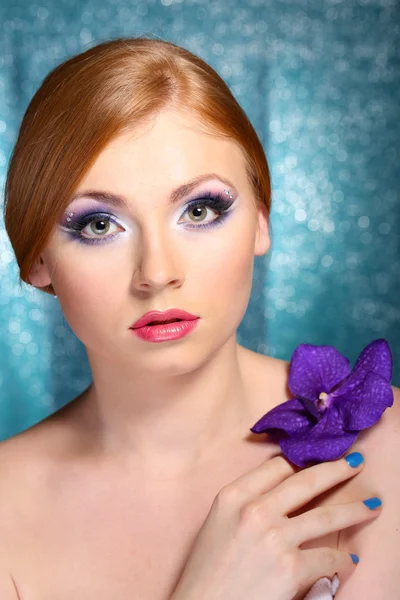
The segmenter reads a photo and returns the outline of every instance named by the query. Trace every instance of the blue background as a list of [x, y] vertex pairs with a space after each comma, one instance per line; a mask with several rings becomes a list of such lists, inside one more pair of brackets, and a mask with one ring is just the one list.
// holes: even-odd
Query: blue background
[[[399, 243], [400, 211], [398, 174], [400, 130], [400, 75], [399, 62], [400, 12], [397, 0], [200, 0], [95, 1], [3, 0], [0, 9], [0, 181], [2, 198], [7, 166], [25, 108], [44, 77], [61, 61], [109, 38], [143, 35], [169, 40], [194, 52], [211, 64], [225, 79], [250, 118], [264, 146], [271, 170], [273, 189], [271, 251], [264, 257], [255, 257], [254, 281], [249, 306], [238, 332], [238, 341], [253, 350], [288, 360], [299, 343], [333, 345], [353, 363], [363, 348], [374, 339], [385, 337], [392, 349], [394, 364], [393, 385], [400, 385], [400, 254]], [[92, 381], [85, 350], [64, 319], [57, 300], [25, 284], [19, 286], [18, 269], [2, 220], [0, 224], [0, 433], [2, 440], [36, 423], [78, 395]]]

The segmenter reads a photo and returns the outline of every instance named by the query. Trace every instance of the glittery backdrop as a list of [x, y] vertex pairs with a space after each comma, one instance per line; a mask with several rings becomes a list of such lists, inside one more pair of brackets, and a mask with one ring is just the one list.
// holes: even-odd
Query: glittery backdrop
[[[400, 386], [400, 254], [399, 241], [400, 211], [398, 174], [400, 130], [400, 72], [399, 65], [400, 13], [398, 0], [150, 0], [139, 2], [121, 0], [95, 1], [3, 0], [0, 7], [0, 183], [3, 194], [7, 165], [23, 113], [43, 78], [59, 62], [100, 42], [114, 37], [144, 35], [157, 36], [188, 48], [210, 63], [227, 81], [255, 127], [266, 150], [273, 180], [272, 246], [266, 257], [255, 257], [254, 284], [249, 306], [238, 333], [238, 341], [251, 349], [288, 360], [298, 343], [334, 344], [353, 364], [364, 345], [383, 336], [391, 346], [394, 362], [393, 384]], [[2, 220], [0, 228], [0, 438], [6, 438], [36, 423], [76, 396], [92, 381], [84, 349], [63, 318], [58, 301], [25, 285], [19, 290], [16, 262]]]

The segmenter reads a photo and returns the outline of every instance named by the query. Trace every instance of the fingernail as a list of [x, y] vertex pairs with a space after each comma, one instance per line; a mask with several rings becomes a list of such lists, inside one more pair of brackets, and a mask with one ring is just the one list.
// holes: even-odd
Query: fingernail
[[353, 563], [355, 563], [355, 564], [359, 562], [359, 557], [355, 554], [350, 554], [350, 555], [352, 559]]
[[345, 459], [348, 463], [350, 466], [354, 468], [359, 466], [364, 460], [363, 455], [359, 452], [353, 452], [345, 457]]
[[380, 499], [376, 497], [373, 497], [363, 501], [366, 506], [370, 509], [372, 510], [377, 508], [381, 506], [382, 504], [381, 500]]

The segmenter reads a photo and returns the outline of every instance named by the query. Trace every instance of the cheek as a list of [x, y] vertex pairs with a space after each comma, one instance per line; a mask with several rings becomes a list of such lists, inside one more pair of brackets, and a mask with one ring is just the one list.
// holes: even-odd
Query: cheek
[[58, 298], [66, 320], [77, 337], [84, 343], [88, 343], [87, 334], [92, 338], [98, 329], [101, 333], [102, 323], [106, 326], [108, 320], [118, 313], [117, 298], [112, 279], [114, 274], [96, 261], [83, 260], [81, 256], [66, 259], [59, 263], [52, 277], [58, 292]]
[[231, 294], [233, 290], [240, 292], [244, 286], [247, 290], [248, 285], [251, 285], [252, 278], [253, 258], [253, 254], [237, 245], [234, 249], [218, 255], [203, 275], [203, 283], [206, 283], [208, 288], [217, 289], [223, 293], [225, 289], [227, 294]]
[[198, 268], [192, 271], [193, 264], [189, 270], [191, 283], [198, 291], [198, 298], [205, 298], [204, 302], [215, 300], [221, 308], [221, 311], [225, 312], [227, 303], [233, 307], [235, 311], [245, 311], [251, 290], [254, 260], [254, 248], [255, 232], [252, 224], [243, 220], [238, 226], [227, 231], [226, 237], [216, 236], [215, 241], [210, 238], [206, 247], [196, 261]]

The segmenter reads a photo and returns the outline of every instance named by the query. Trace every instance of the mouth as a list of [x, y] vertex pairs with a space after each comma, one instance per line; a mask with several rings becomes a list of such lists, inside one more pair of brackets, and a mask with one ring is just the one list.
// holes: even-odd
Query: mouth
[[[139, 338], [144, 341], [152, 343], [171, 342], [174, 340], [178, 340], [190, 334], [196, 326], [200, 319], [199, 317], [189, 318], [182, 314], [183, 318], [177, 317], [163, 320], [158, 314], [158, 318], [153, 318], [157, 316], [152, 314], [153, 320], [149, 320], [149, 318], [142, 319], [142, 324], [134, 328], [131, 328], [134, 334]], [[190, 317], [189, 313], [186, 314]]]
[[173, 323], [177, 322], [181, 322], [183, 319], [168, 319], [170, 320], [161, 321], [163, 320], [153, 321], [148, 323], [144, 326], [151, 326], [165, 324]]
[[145, 314], [132, 325], [131, 326], [132, 329], [138, 329], [147, 326], [164, 325], [172, 323], [179, 323], [183, 321], [189, 321], [200, 318], [184, 310], [176, 308], [172, 308], [165, 311], [152, 310]]

